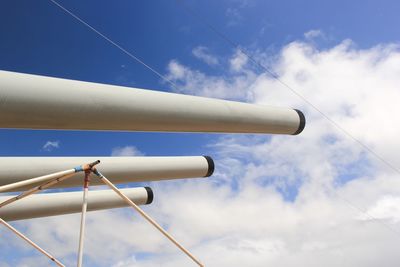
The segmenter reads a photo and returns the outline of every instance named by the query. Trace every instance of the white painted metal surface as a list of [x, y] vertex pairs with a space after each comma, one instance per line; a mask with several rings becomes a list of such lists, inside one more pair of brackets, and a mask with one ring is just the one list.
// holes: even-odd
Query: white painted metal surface
[[[156, 180], [187, 178], [191, 178], [208, 176], [212, 174], [213, 167], [209, 157], [197, 156], [171, 157], [102, 157], [94, 156], [92, 157], [0, 157], [0, 186], [25, 180], [30, 178], [39, 176], [80, 165], [83, 162], [90, 162], [99, 159], [101, 162], [101, 169], [103, 173], [108, 175], [115, 184]], [[65, 187], [81, 187], [85, 173], [81, 172], [65, 181], [59, 183], [54, 186], [58, 188]], [[92, 179], [91, 185], [101, 184], [97, 179]], [[21, 187], [19, 191], [30, 188], [37, 184]]]
[[90, 177], [91, 171], [87, 171], [86, 170], [85, 175], [83, 190], [83, 198], [82, 209], [80, 227], [79, 243], [78, 250], [78, 260], [77, 267], [82, 267], [83, 257], [83, 250], [85, 233], [86, 219], [87, 208], [88, 202], [88, 195], [89, 191]]
[[19, 191], [20, 188], [26, 187], [31, 188], [35, 185], [49, 181], [59, 177], [66, 176], [70, 177], [77, 172], [76, 171], [75, 169], [70, 169], [68, 170], [62, 171], [55, 173], [50, 174], [32, 178], [25, 180], [24, 180], [10, 184], [5, 184], [7, 185], [0, 186], [0, 193], [4, 192], [15, 191]]
[[33, 75], [4, 71], [0, 71], [0, 128], [55, 129], [133, 131], [192, 132], [268, 133], [275, 134], [298, 134], [304, 127], [304, 116], [298, 111], [287, 108], [279, 108], [200, 97], [109, 85]]
[[[6, 221], [10, 221], [66, 214], [75, 213], [80, 213], [82, 210], [82, 192], [67, 192], [63, 193], [50, 193], [33, 195], [10, 204], [4, 207], [0, 208], [0, 217]], [[88, 199], [87, 211], [91, 211], [116, 208], [129, 206], [122, 199], [111, 190], [91, 190]], [[147, 189], [143, 187], [138, 188], [124, 189], [121, 190], [137, 205], [143, 205], [152, 201], [152, 193], [147, 193], [152, 189]], [[0, 202], [1, 202], [13, 196], [0, 196]]]

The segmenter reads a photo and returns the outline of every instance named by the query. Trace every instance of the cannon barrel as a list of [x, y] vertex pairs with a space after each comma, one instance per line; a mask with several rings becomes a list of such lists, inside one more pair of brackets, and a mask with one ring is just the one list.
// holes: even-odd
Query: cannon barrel
[[[3, 207], [0, 210], [0, 218], [9, 221], [51, 216], [75, 213], [80, 213], [82, 210], [82, 192], [67, 192], [65, 193], [50, 193], [34, 195], [20, 200]], [[88, 211], [102, 210], [115, 208], [126, 207], [127, 203], [111, 190], [97, 190], [95, 191], [90, 191], [88, 195]], [[150, 204], [153, 199], [153, 191], [148, 187], [137, 187], [139, 188], [122, 189], [122, 192], [130, 198], [135, 204], [140, 205]], [[0, 202], [12, 197], [13, 196], [0, 196]]]
[[253, 133], [282, 134], [299, 134], [305, 126], [305, 119], [303, 113], [294, 109], [273, 107], [186, 95], [95, 83], [4, 71], [0, 71], [0, 128], [31, 129], [94, 130], [127, 131], [180, 132]]
[[[0, 186], [9, 184], [63, 170], [72, 168], [86, 162], [90, 162], [99, 159], [101, 163], [98, 168], [104, 175], [110, 178], [111, 182], [116, 184], [171, 179], [206, 177], [212, 175], [214, 168], [214, 163], [211, 157], [207, 156], [154, 157], [102, 157], [95, 156], [91, 157], [0, 157]], [[80, 172], [74, 176], [55, 185], [51, 188], [80, 187], [83, 183], [84, 173]], [[41, 183], [21, 187], [9, 191], [19, 191], [28, 189]], [[90, 185], [97, 185], [102, 184], [100, 180], [93, 176]]]

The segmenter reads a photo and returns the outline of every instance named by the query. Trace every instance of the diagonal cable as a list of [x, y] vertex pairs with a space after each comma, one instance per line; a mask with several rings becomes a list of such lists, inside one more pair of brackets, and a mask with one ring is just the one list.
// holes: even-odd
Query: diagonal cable
[[[271, 76], [310, 106], [333, 125], [343, 133], [357, 143], [376, 158], [383, 163], [396, 172], [400, 174], [400, 170], [368, 146], [355, 137], [311, 102], [304, 96], [281, 79], [275, 73], [265, 66], [246, 51], [237, 43], [235, 42], [215, 27], [206, 21], [186, 5], [182, 3], [182, 0], [176, 0], [177, 3], [181, 4], [184, 10], [205, 25], [222, 39], [229, 43], [233, 47], [248, 58], [253, 63]], [[101, 37], [120, 50], [131, 58], [145, 67], [171, 85], [174, 89], [178, 89], [176, 84], [139, 58], [112, 40], [66, 8], [54, 0], [49, 0], [65, 12], [93, 31]]]
[[260, 68], [263, 72], [267, 73], [285, 87], [311, 107], [334, 126], [348, 137], [354, 141], [363, 148], [371, 154], [377, 159], [394, 171], [400, 174], [400, 169], [395, 166], [388, 161], [382, 156], [358, 139], [345, 129], [342, 126], [332, 119], [303, 95], [296, 90], [284, 81], [276, 74], [271, 70], [263, 64], [257, 60], [248, 52], [244, 49], [237, 43], [204, 19], [197, 13], [192, 9], [182, 2], [184, 0], [176, 0], [177, 3], [181, 5], [182, 9], [190, 15], [195, 18], [203, 24], [218, 36], [240, 52], [242, 54], [248, 58], [251, 62]]
[[[311, 107], [334, 126], [348, 137], [354, 141], [377, 159], [394, 171], [400, 174], [400, 169], [393, 165], [382, 156], [358, 139], [336, 122], [310, 101], [306, 97], [290, 86], [271, 70], [253, 57], [252, 55], [231, 39], [225, 34], [220, 31], [201, 17], [193, 10], [183, 3], [182, 0], [176, 0], [176, 2], [180, 4], [187, 13], [195, 18], [206, 26], [217, 35], [228, 43], [242, 54], [246, 56], [250, 61], [272, 77]], [[131, 58], [145, 67], [171, 85], [174, 89], [178, 89], [176, 84], [136, 56], [112, 40], [66, 8], [54, 0], [48, 0], [70, 15], [84, 25], [111, 44], [120, 50]], [[346, 202], [349, 206], [365, 214], [370, 218], [376, 221], [378, 220], [347, 200], [343, 199], [342, 201]], [[379, 221], [389, 229], [398, 234], [400, 233], [388, 225]]]
[[[271, 70], [253, 57], [251, 54], [244, 49], [237, 43], [200, 16], [199, 14], [189, 7], [181, 0], [176, 0], [177, 3], [181, 5], [182, 9], [187, 13], [199, 21], [203, 24], [218, 36], [225, 41], [231, 46], [236, 49], [242, 54], [247, 57], [250, 61], [285, 87], [311, 107], [316, 111], [324, 118], [339, 130], [380, 161], [394, 171], [400, 174], [400, 169], [395, 166], [388, 161], [386, 159], [354, 136], [339, 124], [328, 116], [320, 109], [310, 101], [306, 97], [290, 86]], [[373, 221], [378, 222], [384, 226], [389, 230], [400, 236], [400, 232], [394, 228], [390, 225], [378, 219], [371, 215], [366, 211], [354, 204], [348, 200], [342, 197], [337, 193], [337, 197], [345, 203], [351, 208], [358, 211], [366, 216]]]
[[101, 37], [114, 46], [127, 55], [132, 59], [139, 63], [155, 74], [168, 83], [175, 89], [177, 90], [178, 89], [176, 84], [156, 70], [152, 67], [136, 56], [132, 53], [127, 50], [117, 43], [112, 40], [104, 34], [79, 17], [56, 1], [54, 0], [48, 0], [50, 1], [61, 9], [66, 13], [70, 15], [71, 16]]

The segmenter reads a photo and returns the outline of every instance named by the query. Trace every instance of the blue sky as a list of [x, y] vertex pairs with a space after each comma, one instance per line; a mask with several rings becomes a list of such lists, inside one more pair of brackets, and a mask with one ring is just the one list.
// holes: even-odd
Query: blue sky
[[[158, 77], [105, 41], [49, 1], [3, 1], [0, 13], [0, 30], [2, 38], [0, 45], [0, 69], [81, 80], [169, 91], [169, 86]], [[321, 46], [329, 46], [349, 37], [360, 47], [368, 47], [381, 43], [399, 41], [400, 28], [393, 26], [398, 24], [398, 13], [400, 5], [397, 1], [251, 1], [210, 1], [206, 2], [182, 1], [189, 7], [194, 10], [204, 19], [244, 47], [261, 47], [274, 53], [287, 43], [302, 37], [304, 33], [312, 29], [319, 29], [328, 36], [319, 42]], [[177, 59], [187, 65], [207, 73], [221, 75], [227, 71], [222, 67], [210, 67], [197, 60], [192, 54], [192, 49], [199, 45], [206, 46], [214, 53], [227, 58], [234, 49], [185, 11], [177, 1], [148, 1], [142, 2], [120, 1], [60, 1], [60, 3], [163, 74], [170, 59]], [[127, 133], [0, 130], [0, 156], [47, 155], [108, 155], [114, 146], [134, 145], [147, 155], [181, 155], [208, 154], [208, 149], [203, 147], [207, 140], [215, 137], [209, 135], [189, 134]], [[60, 148], [49, 153], [40, 149], [49, 140], [60, 140]]]
[[[249, 63], [245, 61], [236, 71], [232, 67], [233, 60], [238, 60], [237, 51], [184, 9], [181, 2], [210, 24], [228, 36], [256, 58], [279, 73], [281, 79], [288, 82], [360, 140], [373, 148], [386, 159], [400, 165], [395, 152], [398, 144], [390, 141], [400, 132], [399, 127], [385, 128], [385, 119], [378, 122], [384, 126], [371, 129], [369, 118], [391, 118], [384, 107], [391, 106], [395, 109], [397, 96], [399, 65], [398, 46], [400, 39], [400, 3], [396, 1], [259, 1], [253, 0], [190, 1], [57, 1], [98, 30], [158, 71], [176, 82], [183, 93], [232, 98], [233, 87], [237, 88], [236, 100], [300, 108], [306, 112], [308, 124], [304, 133], [297, 139], [281, 137], [205, 134], [80, 131], [20, 130], [0, 129], [0, 156], [81, 156], [90, 155], [109, 156], [117, 148], [134, 147], [146, 156], [189, 155], [209, 155], [217, 159], [215, 180], [203, 181], [152, 183], [156, 190], [155, 201], [149, 211], [191, 245], [200, 256], [215, 266], [233, 266], [230, 259], [240, 266], [275, 266], [274, 258], [260, 256], [277, 253], [288, 261], [277, 261], [283, 266], [295, 266], [293, 262], [311, 266], [328, 266], [323, 260], [340, 253], [350, 266], [375, 266], [385, 258], [389, 267], [399, 256], [390, 250], [375, 259], [350, 257], [355, 254], [350, 248], [370, 242], [348, 233], [349, 229], [357, 230], [369, 220], [349, 212], [333, 195], [340, 194], [398, 228], [400, 219], [387, 211], [400, 202], [400, 194], [395, 177], [349, 139], [336, 132], [311, 109]], [[4, 70], [164, 91], [173, 91], [169, 84], [110, 44], [49, 1], [5, 1], [0, 4], [0, 69]], [[116, 266], [150, 266], [168, 259], [172, 266], [183, 266], [180, 258], [176, 261], [172, 252], [162, 252], [125, 241], [122, 246], [138, 252], [121, 254]], [[364, 238], [376, 238], [377, 246], [387, 249], [396, 244], [384, 230], [368, 226]], [[35, 255], [18, 246], [18, 239], [6, 250], [8, 263], [17, 265], [16, 259]], [[32, 234], [39, 224], [58, 225], [57, 218], [32, 220], [18, 226]], [[269, 220], [259, 215], [268, 213], [273, 217], [283, 217], [285, 221], [248, 228], [249, 222]], [[325, 234], [333, 230], [322, 228], [336, 224], [345, 226], [336, 231], [344, 240], [341, 246]], [[91, 256], [89, 247], [87, 266], [111, 266], [115, 259], [105, 260], [101, 265]], [[300, 246], [319, 250], [316, 254], [298, 253], [289, 248]], [[203, 86], [213, 86], [223, 83], [220, 95], [201, 90]], [[166, 245], [150, 234], [150, 245], [162, 251]], [[184, 70], [190, 79], [175, 77], [171, 65]], [[202, 207], [206, 216], [198, 217], [192, 211], [193, 207]], [[182, 210], [179, 214], [164, 204], [166, 199]], [[298, 221], [310, 225], [310, 229], [299, 232]], [[361, 254], [372, 255], [375, 247], [361, 249]], [[112, 213], [123, 222], [129, 221], [126, 214]], [[74, 260], [73, 253], [59, 253], [68, 261]], [[332, 260], [332, 266], [345, 266], [343, 262]], [[187, 229], [182, 220], [194, 226], [193, 232]], [[342, 106], [349, 107], [349, 114], [341, 114]], [[310, 264], [310, 258], [322, 259], [314, 265]], [[65, 217], [65, 224], [79, 217]], [[295, 79], [300, 72], [306, 83]], [[49, 141], [54, 143], [50, 150], [44, 147]], [[49, 235], [50, 244], [60, 245]], [[256, 254], [240, 254], [247, 249]], [[288, 233], [299, 235], [295, 241]], [[100, 212], [99, 220], [107, 222]], [[364, 116], [359, 110], [371, 112]], [[196, 56], [196, 48], [203, 56]], [[213, 258], [213, 250], [220, 254]], [[367, 194], [358, 194], [363, 188]], [[243, 207], [243, 216], [237, 211]], [[250, 263], [250, 259], [262, 259]], [[142, 226], [135, 222], [136, 229]], [[213, 232], [214, 227], [222, 232]], [[339, 252], [334, 247], [343, 247]], [[122, 243], [109, 243], [118, 246]]]

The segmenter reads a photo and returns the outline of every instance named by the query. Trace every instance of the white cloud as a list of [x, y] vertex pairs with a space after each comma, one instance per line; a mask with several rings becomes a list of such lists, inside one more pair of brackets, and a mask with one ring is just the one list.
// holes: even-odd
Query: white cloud
[[373, 206], [369, 208], [366, 212], [369, 216], [364, 216], [365, 221], [366, 220], [371, 220], [371, 217], [376, 219], [387, 220], [392, 222], [393, 223], [399, 223], [400, 221], [400, 196], [385, 195], [387, 196], [382, 196]]
[[[299, 108], [305, 112], [307, 119], [306, 129], [298, 136], [228, 135], [209, 145], [216, 159], [216, 171], [214, 176], [207, 179], [184, 181], [154, 182], [155, 202], [145, 209], [208, 266], [283, 266], [371, 267], [378, 266], [396, 267], [400, 261], [398, 250], [399, 235], [391, 231], [400, 229], [399, 209], [400, 187], [399, 175], [360, 148], [357, 144], [338, 131], [316, 112], [277, 81], [264, 75], [258, 75], [248, 67], [243, 67], [243, 71], [227, 77], [210, 76], [183, 65], [176, 61], [170, 61], [168, 74], [183, 86], [183, 92], [227, 98], [244, 99], [255, 103]], [[396, 45], [382, 45], [363, 50], [355, 49], [348, 40], [334, 47], [320, 51], [308, 43], [295, 42], [284, 47], [278, 59], [272, 67], [279, 77], [309, 100], [358, 139], [376, 151], [396, 167], [400, 166], [398, 137], [400, 133], [400, 106], [397, 102], [400, 97], [400, 52]], [[192, 263], [157, 232], [141, 220], [132, 220], [127, 210], [90, 213], [86, 256], [98, 266], [188, 266]], [[32, 220], [20, 224], [32, 238], [54, 249], [61, 257], [74, 259], [77, 240], [79, 217], [70, 215], [57, 218]], [[359, 208], [367, 212], [376, 219], [364, 218]], [[139, 257], [143, 253], [148, 253], [149, 257]], [[220, 84], [218, 91], [211, 90]]]
[[219, 64], [218, 58], [210, 54], [208, 48], [203, 46], [196, 46], [192, 51], [193, 55], [197, 58], [201, 60], [207, 64], [213, 66], [211, 65], [215, 65]]
[[167, 78], [173, 80], [177, 80], [184, 79], [188, 70], [188, 69], [177, 61], [175, 60], [171, 60], [168, 65], [167, 70], [168, 68], [168, 74]]
[[59, 148], [60, 142], [58, 141], [48, 141], [42, 146], [42, 150], [50, 152], [51, 151], [55, 149]]
[[305, 38], [310, 40], [311, 39], [315, 39], [313, 38], [319, 37], [324, 35], [322, 31], [320, 30], [313, 29], [315, 30], [311, 30], [305, 33], [304, 32], [304, 36]]
[[230, 60], [230, 69], [233, 71], [237, 72], [242, 71], [244, 67], [247, 63], [248, 61], [248, 57], [239, 50], [238, 49]]
[[112, 156], [143, 156], [144, 154], [134, 146], [126, 146], [122, 147], [116, 147], [112, 149], [111, 157]]
[[[308, 121], [305, 131], [299, 136], [276, 136], [269, 138], [262, 136], [233, 136], [221, 138], [214, 146], [218, 154], [216, 175], [208, 182], [186, 183], [180, 187], [164, 188], [158, 199], [169, 199], [160, 203], [158, 212], [165, 212], [170, 226], [176, 231], [209, 266], [363, 266], [397, 266], [400, 257], [393, 247], [400, 239], [391, 229], [400, 229], [394, 200], [400, 198], [400, 181], [394, 173], [375, 158], [361, 149], [359, 145], [345, 136], [279, 82], [265, 75], [257, 75], [249, 68], [244, 67], [246, 88], [237, 91], [236, 97], [261, 104], [299, 108], [305, 112]], [[383, 45], [363, 50], [356, 50], [350, 41], [345, 41], [331, 49], [320, 51], [310, 44], [298, 42], [292, 43], [283, 48], [280, 56], [272, 67], [279, 77], [303, 95], [356, 137], [397, 166], [400, 162], [395, 152], [400, 149], [396, 136], [400, 135], [399, 118], [400, 106], [395, 103], [400, 97], [398, 86], [400, 82], [400, 53], [395, 45]], [[194, 76], [183, 80], [189, 93], [211, 96], [210, 90], [203, 90], [217, 81], [224, 81], [220, 97], [228, 98], [232, 96], [229, 89], [235, 87], [227, 81], [233, 81], [243, 74], [234, 74], [228, 78], [208, 76], [182, 65], [182, 69]], [[167, 259], [161, 254], [147, 261], [135, 262], [131, 266], [148, 266], [159, 264]], [[362, 219], [359, 209], [368, 211], [375, 219], [385, 219], [390, 224], [390, 229], [376, 221]], [[176, 266], [189, 264], [184, 258], [176, 256], [167, 266]], [[293, 188], [299, 192], [292, 202], [283, 199], [290, 196]], [[392, 196], [390, 202], [381, 200], [388, 195]]]
[[249, 98], [252, 96], [247, 95], [250, 91], [248, 90], [252, 83], [256, 80], [257, 76], [253, 73], [249, 71], [246, 71], [232, 77], [208, 76], [200, 71], [194, 70], [189, 67], [183, 65], [176, 60], [171, 60], [168, 65], [166, 77], [177, 85], [179, 89], [178, 90], [174, 89], [176, 92], [194, 95], [199, 95], [216, 98], [237, 99]]

